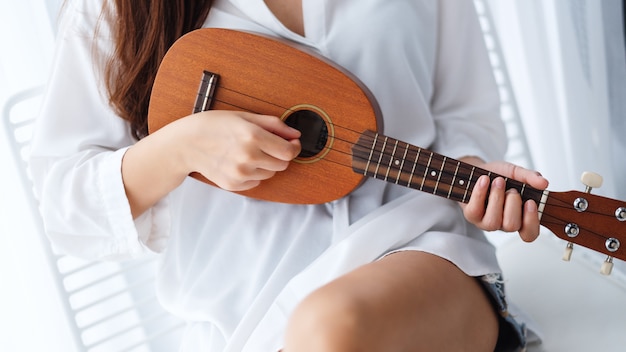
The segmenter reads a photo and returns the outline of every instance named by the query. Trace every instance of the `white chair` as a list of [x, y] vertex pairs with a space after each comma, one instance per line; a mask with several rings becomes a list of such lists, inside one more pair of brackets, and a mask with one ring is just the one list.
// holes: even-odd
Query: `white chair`
[[36, 87], [16, 94], [7, 101], [3, 111], [4, 128], [22, 183], [38, 234], [43, 242], [43, 247], [48, 258], [50, 272], [62, 299], [61, 303], [65, 311], [65, 322], [68, 326], [74, 339], [75, 351], [139, 351], [168, 352], [176, 350], [184, 323], [173, 317], [162, 308], [156, 298], [154, 286], [155, 274], [154, 258], [119, 263], [115, 262], [90, 262], [54, 253], [45, 234], [36, 199], [34, 195], [26, 161], [29, 154], [29, 144], [39, 99], [43, 91], [43, 87]]

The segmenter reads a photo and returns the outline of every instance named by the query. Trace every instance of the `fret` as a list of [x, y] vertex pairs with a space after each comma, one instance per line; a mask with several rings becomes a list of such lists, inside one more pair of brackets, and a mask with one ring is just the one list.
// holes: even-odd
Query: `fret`
[[388, 137], [385, 137], [382, 148], [381, 149], [380, 155], [378, 159], [378, 164], [377, 162], [376, 168], [374, 173], [374, 177], [377, 178], [376, 176], [378, 176], [380, 167], [386, 146], [387, 145]]
[[[472, 189], [479, 177], [486, 175], [492, 180], [496, 177], [503, 177], [494, 173], [454, 159], [381, 135], [371, 131], [366, 131], [352, 148], [353, 158], [352, 168], [356, 172], [393, 183], [405, 186], [437, 195], [460, 202], [467, 203], [471, 197]], [[542, 192], [520, 182], [504, 177], [507, 190], [513, 188], [519, 191], [525, 201], [531, 199], [540, 204], [542, 196]]]
[[412, 167], [409, 180], [407, 184], [408, 187], [411, 187], [412, 180], [415, 174], [415, 171], [418, 164], [419, 159], [421, 152], [422, 149], [418, 147], [416, 155], [415, 160]]
[[395, 153], [397, 149], [397, 146], [399, 141], [397, 140], [396, 139], [394, 145], [389, 162], [389, 166], [388, 166], [386, 174], [384, 180], [387, 181], [389, 176], [389, 174], [392, 168], [392, 164], [394, 163], [395, 157]]
[[463, 203], [467, 203], [467, 194], [468, 196], [470, 186], [472, 181], [471, 181], [474, 174], [476, 168], [474, 167], [472, 167], [471, 172], [468, 179], [467, 184], [464, 195], [462, 201]]
[[457, 161], [456, 167], [454, 172], [452, 181], [450, 184], [450, 186], [447, 197], [446, 198], [450, 199], [455, 183], [459, 168], [461, 164], [461, 162], [459, 161]]
[[369, 156], [367, 159], [367, 163], [364, 169], [364, 175], [367, 175], [367, 171], [369, 170], [370, 165], [377, 142], [378, 134], [375, 134], [371, 148], [369, 148], [370, 150]]
[[544, 212], [545, 206], [546, 206], [549, 193], [549, 191], [548, 190], [544, 190], [541, 194], [541, 197], [539, 201], [535, 200], [537, 203], [538, 201], [538, 209], [539, 219], [540, 221], [542, 217]]
[[437, 192], [443, 172], [447, 158], [448, 157], [444, 157], [442, 163], [441, 167], [437, 176], [438, 176], [433, 190], [433, 194], [437, 194]]
[[402, 176], [404, 168], [404, 165], [406, 161], [407, 153], [408, 155], [409, 146], [410, 145], [406, 144], [405, 150], [402, 157], [402, 161], [399, 167], [399, 171], [397, 176], [396, 179], [395, 184], [399, 184], [400, 178]]
[[429, 168], [432, 161], [433, 155], [433, 153], [431, 152], [427, 163], [425, 169], [421, 184], [419, 190], [422, 191], [427, 177], [428, 171]]

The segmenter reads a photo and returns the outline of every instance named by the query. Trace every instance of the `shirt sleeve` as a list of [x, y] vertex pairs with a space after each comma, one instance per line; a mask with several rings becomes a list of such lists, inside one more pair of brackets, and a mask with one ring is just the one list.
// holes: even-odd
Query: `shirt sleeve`
[[30, 166], [35, 192], [38, 198], [46, 232], [56, 250], [63, 253], [89, 259], [112, 259], [134, 257], [144, 253], [162, 250], [169, 228], [167, 198], [133, 221], [124, 188], [121, 173], [122, 158], [127, 148], [135, 142], [127, 122], [112, 112], [102, 88], [98, 67], [99, 61], [94, 59], [94, 53], [106, 53], [108, 49], [106, 40], [107, 34], [105, 22], [98, 30], [98, 37], [93, 39], [101, 5], [91, 1], [69, 1], [66, 5], [57, 36], [56, 54], [46, 92], [35, 128], [31, 147]]
[[500, 102], [498, 90], [486, 47], [482, 30], [472, 1], [463, 1], [445, 0], [439, 2], [440, 6], [439, 41], [434, 79], [435, 90], [431, 105], [437, 131], [437, 137], [433, 149], [441, 154], [456, 158], [467, 156], [477, 156], [486, 161], [502, 160], [506, 151], [507, 139], [505, 128], [500, 116]]

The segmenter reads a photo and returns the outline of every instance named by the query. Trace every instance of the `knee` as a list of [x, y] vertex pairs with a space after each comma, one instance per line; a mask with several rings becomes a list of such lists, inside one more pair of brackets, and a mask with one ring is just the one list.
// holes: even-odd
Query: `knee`
[[299, 304], [290, 318], [286, 332], [284, 352], [297, 352], [320, 351], [331, 352], [338, 351], [347, 352], [364, 350], [360, 344], [364, 341], [363, 335], [364, 331], [363, 316], [364, 307], [356, 300], [341, 293], [323, 288], [314, 292]]

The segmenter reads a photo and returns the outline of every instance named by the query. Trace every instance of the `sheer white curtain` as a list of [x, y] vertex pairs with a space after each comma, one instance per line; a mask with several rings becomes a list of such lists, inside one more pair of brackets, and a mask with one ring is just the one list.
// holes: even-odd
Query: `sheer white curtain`
[[[583, 171], [592, 171], [604, 176], [604, 185], [592, 192], [626, 201], [626, 57], [624, 41], [623, 0], [489, 0], [498, 31], [525, 129], [535, 167], [551, 181], [550, 189], [556, 191], [585, 190], [579, 179]], [[626, 283], [626, 262], [616, 261], [612, 278]], [[590, 251], [583, 251], [583, 257], [597, 267], [605, 257]]]
[[[49, 278], [49, 272], [40, 241], [35, 232], [13, 163], [9, 156], [6, 142], [3, 136], [0, 140], [0, 235], [0, 274], [2, 291], [0, 301], [0, 351], [72, 351], [73, 345], [64, 325], [63, 313], [53, 285]], [[20, 1], [2, 0], [0, 4], [0, 96], [0, 106], [4, 106], [8, 97], [22, 90], [43, 84], [47, 76], [52, 54], [53, 34], [50, 18], [56, 17], [56, 10], [48, 10], [58, 8], [59, 1], [24, 0]]]
[[[623, 182], [624, 173], [617, 169], [613, 155], [614, 149], [611, 101], [609, 93], [609, 81], [620, 68], [609, 64], [617, 54], [621, 55], [621, 70], [624, 70], [624, 51], [623, 30], [615, 32], [615, 23], [621, 23], [621, 0], [534, 0], [514, 1], [490, 0], [512, 79], [536, 168], [551, 180], [550, 188], [556, 191], [574, 189], [584, 189], [579, 180], [582, 171], [594, 171], [604, 176], [604, 185], [594, 192], [613, 197], [624, 195]], [[623, 145], [617, 155], [623, 155], [626, 150]]]
[[616, 194], [619, 199], [626, 199], [626, 101], [626, 50], [624, 49], [626, 41], [625, 35], [624, 10], [623, 6], [626, 3], [622, 0], [610, 0], [602, 2], [604, 19], [606, 56], [608, 71], [608, 92], [612, 133], [612, 157], [616, 186]]

